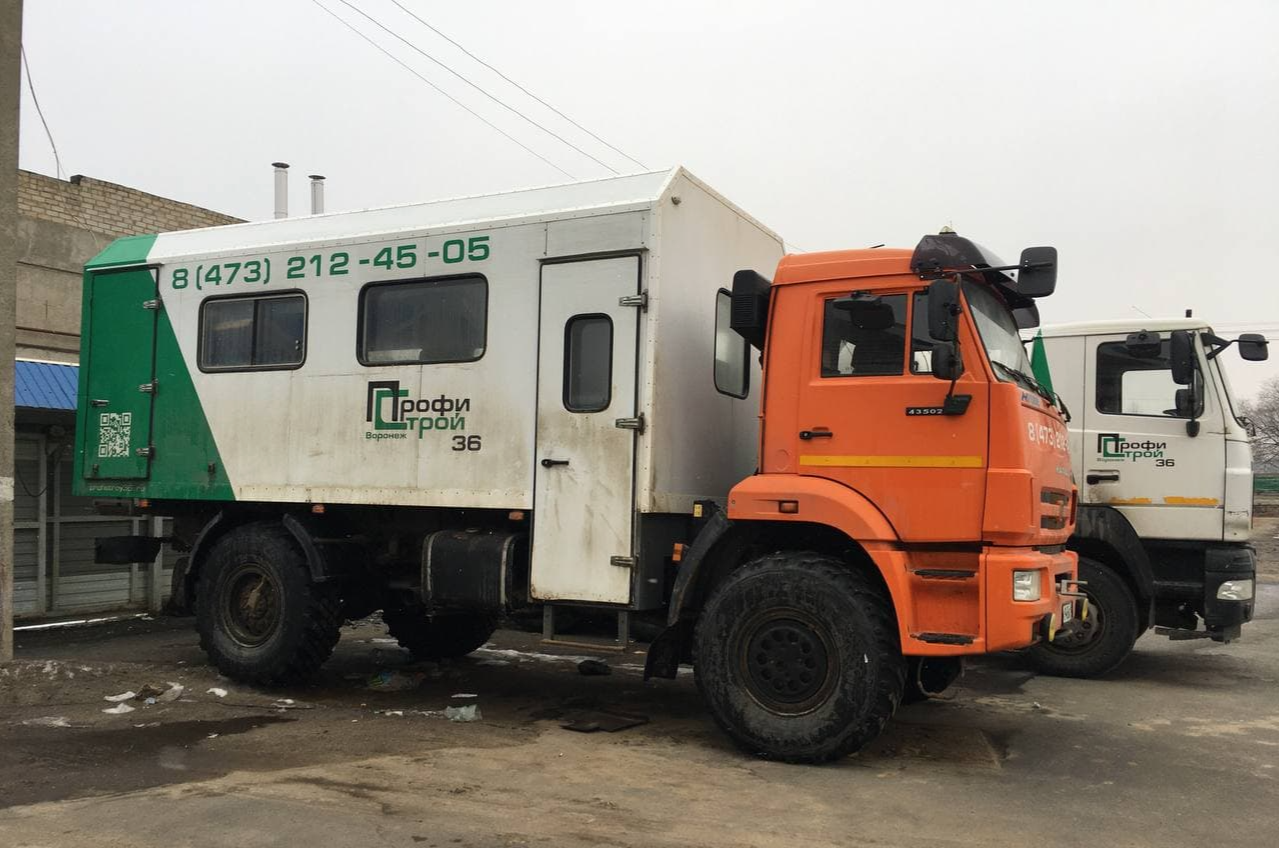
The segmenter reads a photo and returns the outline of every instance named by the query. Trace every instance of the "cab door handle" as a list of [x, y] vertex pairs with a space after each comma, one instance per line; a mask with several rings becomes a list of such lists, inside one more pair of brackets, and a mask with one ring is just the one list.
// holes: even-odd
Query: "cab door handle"
[[557, 466], [565, 466], [569, 465], [569, 460], [559, 460], [546, 458], [541, 460], [542, 467], [547, 468], [551, 468]]
[[1105, 482], [1118, 482], [1120, 478], [1119, 471], [1095, 471], [1086, 474], [1086, 482], [1090, 485], [1094, 485]]
[[818, 438], [829, 438], [833, 436], [833, 432], [827, 429], [820, 429], [816, 430], [804, 430], [799, 432], [799, 438], [806, 441]]

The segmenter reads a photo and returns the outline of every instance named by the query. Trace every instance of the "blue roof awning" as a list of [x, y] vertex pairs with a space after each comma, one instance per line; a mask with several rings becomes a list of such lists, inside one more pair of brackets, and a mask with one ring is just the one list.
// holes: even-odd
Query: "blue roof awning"
[[78, 365], [20, 360], [15, 360], [15, 406], [20, 408], [75, 411], [78, 385]]

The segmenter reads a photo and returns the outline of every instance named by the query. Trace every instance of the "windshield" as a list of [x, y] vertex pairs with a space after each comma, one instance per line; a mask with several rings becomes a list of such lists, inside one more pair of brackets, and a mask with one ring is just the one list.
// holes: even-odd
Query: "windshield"
[[1012, 313], [993, 291], [986, 286], [964, 281], [963, 289], [984, 346], [999, 378], [1004, 381], [1017, 382], [1007, 371], [1018, 372], [1022, 377], [1033, 380], [1032, 369]]

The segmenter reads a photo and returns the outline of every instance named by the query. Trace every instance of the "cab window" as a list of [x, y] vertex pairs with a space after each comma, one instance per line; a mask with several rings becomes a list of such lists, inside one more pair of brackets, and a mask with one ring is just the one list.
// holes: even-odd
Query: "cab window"
[[821, 376], [826, 377], [902, 375], [905, 365], [907, 295], [893, 294], [845, 308], [834, 297], [824, 302], [821, 356]]
[[[1106, 414], [1190, 418], [1197, 417], [1203, 413], [1203, 397], [1202, 382], [1197, 369], [1195, 375], [1195, 392], [1191, 392], [1189, 387], [1177, 385], [1172, 379], [1169, 340], [1161, 342], [1159, 355], [1154, 357], [1135, 357], [1124, 342], [1106, 342], [1098, 345], [1096, 375], [1096, 408]], [[1192, 393], [1195, 401], [1192, 406]]]

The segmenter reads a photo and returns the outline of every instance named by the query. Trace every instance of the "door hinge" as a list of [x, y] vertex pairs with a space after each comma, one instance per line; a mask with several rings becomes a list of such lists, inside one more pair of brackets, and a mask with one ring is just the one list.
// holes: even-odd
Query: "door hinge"
[[637, 563], [634, 556], [612, 556], [610, 559], [610, 565], [623, 568], [634, 569]]
[[148, 393], [155, 394], [158, 388], [158, 380], [154, 380], [151, 382], [138, 385], [138, 391], [142, 393]]
[[162, 309], [162, 301], [157, 298], [143, 301], [142, 306], [144, 309], [151, 310], [158, 310]]
[[620, 297], [618, 302], [619, 306], [626, 307], [636, 307], [642, 310], [646, 310], [648, 303], [648, 293], [645, 291], [636, 295]]
[[147, 447], [137, 448], [135, 452], [137, 456], [151, 459], [155, 459], [155, 450], [154, 446], [145, 446]]
[[615, 420], [615, 427], [622, 429], [626, 429], [633, 430], [641, 434], [645, 431], [646, 423], [644, 415], [641, 413], [640, 415], [628, 418], [620, 418]]

